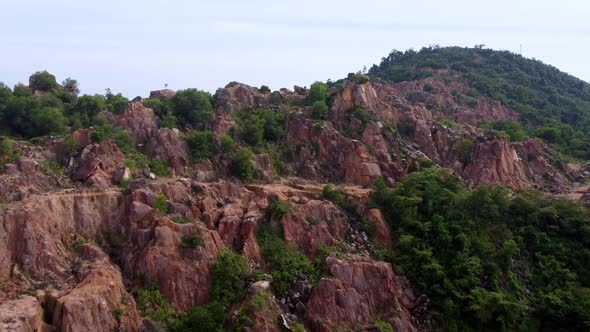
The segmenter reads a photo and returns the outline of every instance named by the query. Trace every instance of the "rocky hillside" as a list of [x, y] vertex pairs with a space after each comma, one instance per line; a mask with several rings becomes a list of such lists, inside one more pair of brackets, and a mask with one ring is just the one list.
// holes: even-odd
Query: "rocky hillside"
[[[212, 95], [194, 89], [153, 91], [149, 98], [128, 100], [109, 91], [106, 96], [79, 96], [71, 79], [60, 86], [44, 73], [34, 74], [28, 86], [0, 89], [0, 115], [6, 136], [1, 143], [0, 201], [2, 205], [0, 231], [0, 331], [313, 331], [543, 330], [548, 329], [587, 330], [590, 320], [590, 271], [590, 217], [584, 206], [563, 197], [585, 200], [590, 165], [575, 159], [562, 160], [560, 145], [531, 136], [520, 109], [491, 95], [476, 93], [470, 79], [439, 67], [440, 75], [419, 75], [393, 83], [380, 78], [391, 58], [367, 76], [357, 73], [344, 80], [275, 91], [232, 82]], [[26, 126], [22, 118], [34, 119]]]

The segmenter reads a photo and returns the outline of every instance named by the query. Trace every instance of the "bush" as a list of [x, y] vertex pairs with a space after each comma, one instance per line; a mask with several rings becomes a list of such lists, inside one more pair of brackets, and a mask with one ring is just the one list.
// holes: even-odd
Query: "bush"
[[320, 101], [327, 102], [328, 99], [330, 95], [328, 86], [324, 83], [320, 82], [316, 82], [312, 84], [311, 84], [308, 95], [307, 94], [306, 100], [306, 104], [311, 106], [312, 104], [313, 106], [315, 102]]
[[213, 114], [212, 98], [209, 93], [195, 89], [179, 90], [170, 100], [172, 110], [177, 119], [178, 123], [182, 125], [197, 129], [204, 129], [208, 127]]
[[29, 81], [29, 87], [33, 90], [49, 91], [56, 88], [58, 84], [55, 77], [46, 71], [37, 72], [30, 76]]
[[266, 212], [268, 216], [269, 216], [271, 220], [277, 220], [281, 219], [282, 216], [290, 211], [290, 206], [288, 202], [278, 201], [278, 200], [270, 203], [267, 208]]
[[15, 96], [22, 97], [29, 97], [33, 95], [33, 92], [31, 88], [21, 83], [19, 83], [15, 85], [13, 89], [13, 93]]
[[129, 100], [120, 93], [114, 95], [108, 88], [105, 95], [106, 99], [106, 104], [108, 111], [114, 114], [123, 114], [129, 102]]
[[262, 231], [258, 236], [259, 243], [261, 247], [261, 253], [265, 263], [266, 268], [273, 278], [273, 285], [277, 294], [282, 295], [287, 291], [290, 284], [296, 281], [298, 273], [302, 273], [308, 275], [314, 281], [318, 278], [319, 273], [307, 257], [297, 250], [288, 246], [282, 239], [268, 231]]
[[223, 325], [227, 314], [224, 307], [219, 303], [213, 302], [206, 305], [197, 307], [194, 308], [182, 315], [177, 324], [172, 330], [172, 332], [178, 331], [179, 332], [183, 331], [184, 332], [188, 331], [195, 332], [221, 332], [225, 331]]
[[226, 134], [219, 136], [219, 141], [220, 149], [222, 153], [229, 153], [233, 151], [235, 146], [235, 143], [232, 137]]
[[168, 112], [164, 117], [163, 119], [162, 117], [161, 127], [166, 128], [175, 128], [176, 126], [177, 121], [175, 116], [172, 113]]
[[283, 114], [266, 109], [256, 109], [246, 114], [242, 113], [238, 114], [238, 120], [240, 131], [240, 138], [248, 144], [254, 146], [262, 144], [265, 141], [276, 141], [282, 137], [284, 132], [284, 116]]
[[148, 158], [147, 161], [147, 166], [149, 167], [150, 171], [154, 173], [155, 175], [164, 177], [170, 175], [170, 171], [167, 164], [157, 159]]
[[159, 322], [163, 323], [168, 326], [172, 327], [176, 326], [178, 315], [174, 309], [170, 305], [167, 300], [163, 297], [158, 288], [153, 286], [142, 289], [136, 291], [136, 296], [135, 296], [137, 307], [143, 317]]
[[265, 94], [271, 93], [271, 89], [267, 86], [266, 85], [262, 85], [259, 90], [260, 93]]
[[213, 274], [213, 281], [211, 289], [211, 300], [219, 303], [228, 308], [232, 304], [241, 299], [245, 294], [247, 284], [246, 279], [250, 273], [250, 269], [245, 259], [229, 249], [222, 249], [218, 255]]
[[194, 162], [202, 159], [206, 159], [212, 157], [213, 153], [212, 145], [213, 139], [213, 134], [209, 131], [194, 131], [184, 136], [184, 138], [189, 148], [189, 158]]
[[154, 209], [159, 212], [163, 214], [169, 213], [168, 212], [168, 202], [166, 197], [162, 194], [158, 194], [154, 201], [153, 206]]
[[232, 157], [232, 171], [233, 175], [243, 180], [252, 180], [254, 177], [254, 172], [252, 164], [253, 154], [251, 150], [247, 148], [242, 148]]
[[347, 79], [357, 84], [363, 84], [369, 81], [369, 77], [359, 71], [360, 72], [353, 73], [349, 73], [347, 77]]
[[312, 119], [319, 120], [324, 120], [328, 119], [328, 115], [329, 109], [325, 101], [317, 101], [313, 103]]
[[202, 237], [198, 234], [193, 234], [183, 238], [183, 239], [180, 245], [183, 248], [188, 248], [195, 249], [203, 244], [203, 242]]
[[459, 155], [459, 160], [464, 164], [470, 161], [471, 159], [471, 150], [473, 145], [473, 141], [469, 139], [464, 139], [461, 144]]

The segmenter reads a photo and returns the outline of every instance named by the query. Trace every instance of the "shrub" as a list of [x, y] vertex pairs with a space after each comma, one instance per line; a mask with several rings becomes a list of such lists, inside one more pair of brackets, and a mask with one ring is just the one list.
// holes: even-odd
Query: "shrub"
[[245, 295], [245, 289], [247, 285], [246, 278], [251, 271], [245, 259], [229, 249], [222, 249], [218, 255], [213, 274], [213, 281], [210, 295], [212, 300], [217, 302], [227, 307], [239, 300]]
[[190, 223], [190, 221], [186, 216], [182, 215], [175, 215], [170, 218], [172, 221], [178, 224], [186, 224]]
[[220, 149], [222, 153], [229, 153], [233, 151], [235, 146], [235, 143], [232, 137], [226, 134], [219, 136], [219, 141]]
[[242, 148], [232, 157], [232, 171], [233, 175], [243, 180], [252, 180], [254, 177], [254, 172], [252, 164], [253, 154], [251, 150], [247, 148]]
[[471, 150], [473, 145], [473, 141], [469, 139], [464, 139], [462, 142], [460, 149], [459, 156], [459, 160], [464, 164], [470, 161], [471, 159]]
[[158, 194], [154, 201], [153, 206], [154, 209], [159, 212], [163, 214], [169, 213], [168, 212], [168, 202], [166, 197], [162, 194]]
[[43, 167], [45, 170], [55, 174], [61, 174], [63, 173], [63, 169], [59, 163], [57, 161], [53, 160], [44, 160], [43, 163]]
[[423, 87], [423, 91], [428, 93], [432, 93], [434, 90], [434, 89], [433, 85], [429, 83], [425, 83]]
[[330, 95], [328, 87], [325, 83], [319, 82], [314, 82], [316, 83], [311, 84], [308, 95], [307, 94], [306, 100], [306, 104], [309, 105], [313, 105], [315, 102], [320, 101], [327, 102], [327, 100]]
[[195, 249], [203, 244], [203, 242], [202, 237], [198, 234], [195, 233], [184, 238], [183, 239], [180, 245], [183, 248], [188, 248]]
[[278, 220], [283, 217], [282, 216], [290, 211], [290, 206], [288, 202], [285, 202], [276, 200], [276, 201], [271, 202], [268, 206], [266, 212], [268, 216], [269, 216], [271, 220]]
[[271, 93], [271, 89], [267, 86], [266, 85], [262, 85], [259, 90], [260, 93], [265, 94]]
[[360, 72], [353, 73], [349, 73], [347, 77], [347, 79], [358, 84], [363, 84], [369, 81], [369, 77], [361, 72], [359, 71]]
[[184, 139], [185, 139], [189, 148], [189, 156], [192, 161], [197, 161], [202, 159], [206, 159], [212, 157], [213, 153], [212, 145], [213, 139], [213, 134], [209, 131], [194, 131], [189, 134], [185, 135]]
[[213, 115], [212, 97], [209, 93], [195, 89], [179, 90], [170, 100], [173, 112], [177, 119], [179, 124], [197, 129], [203, 129], [207, 127]]
[[106, 104], [107, 108], [111, 113], [116, 114], [122, 114], [125, 110], [129, 102], [129, 100], [120, 93], [114, 95], [108, 88], [105, 95], [106, 99]]
[[50, 74], [46, 71], [39, 71], [30, 76], [29, 81], [29, 85], [33, 91], [34, 90], [49, 91], [57, 87], [57, 82], [55, 76]]
[[362, 123], [363, 127], [370, 121], [371, 117], [369, 113], [366, 110], [356, 105], [351, 108], [348, 111], [353, 117], [357, 119]]
[[151, 319], [155, 321], [163, 323], [169, 326], [175, 326], [177, 321], [178, 315], [165, 298], [161, 294], [158, 288], [151, 286], [143, 289], [136, 290], [136, 296], [135, 296], [137, 307], [143, 317]]
[[166, 128], [175, 128], [177, 123], [176, 117], [170, 112], [169, 112], [162, 118], [161, 127]]
[[169, 176], [170, 172], [167, 164], [157, 159], [149, 158], [147, 158], [147, 164], [151, 172], [158, 176]]
[[325, 120], [328, 118], [328, 114], [329, 110], [327, 105], [325, 101], [317, 101], [313, 103], [312, 119], [321, 120]]
[[277, 235], [267, 231], [262, 231], [257, 238], [261, 247], [261, 253], [267, 269], [273, 278], [273, 284], [277, 294], [283, 295], [287, 290], [290, 284], [296, 281], [298, 273], [307, 274], [314, 282], [317, 278], [319, 273], [308, 258], [296, 249], [290, 247]]
[[172, 330], [172, 332], [178, 331], [179, 332], [183, 331], [200, 332], [221, 332], [225, 331], [223, 325], [227, 314], [224, 307], [220, 303], [212, 302], [206, 305], [195, 307], [181, 316], [178, 323]]
[[33, 95], [33, 92], [31, 88], [21, 83], [19, 83], [15, 85], [13, 89], [13, 93], [15, 96], [22, 97], [28, 97]]

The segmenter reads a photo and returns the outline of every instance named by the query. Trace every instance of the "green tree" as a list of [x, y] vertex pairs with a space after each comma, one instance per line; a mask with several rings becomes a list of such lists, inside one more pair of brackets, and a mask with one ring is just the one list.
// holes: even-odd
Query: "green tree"
[[213, 281], [210, 294], [211, 300], [219, 303], [227, 307], [239, 300], [245, 295], [246, 279], [251, 272], [246, 260], [239, 255], [228, 249], [222, 249], [218, 255], [213, 274]]
[[330, 96], [329, 89], [327, 85], [327, 84], [320, 82], [316, 82], [312, 84], [311, 84], [308, 95], [306, 98], [306, 101], [307, 105], [314, 105], [315, 102], [320, 101], [326, 102], [329, 96]]
[[107, 89], [105, 95], [106, 100], [105, 101], [108, 110], [114, 114], [122, 114], [125, 110], [128, 104], [129, 100], [120, 93], [113, 94], [110, 89]]
[[169, 112], [162, 118], [161, 127], [166, 128], [175, 128], [176, 126], [177, 121], [175, 116], [171, 113]]
[[179, 124], [197, 129], [203, 129], [209, 126], [210, 121], [213, 115], [212, 98], [209, 93], [195, 89], [185, 89], [177, 92], [170, 100], [173, 112], [177, 119]]
[[213, 142], [213, 136], [211, 131], [193, 131], [183, 137], [186, 141], [189, 148], [189, 156], [192, 161], [196, 161], [209, 158], [213, 156], [213, 150], [212, 146]]
[[46, 91], [50, 91], [54, 89], [58, 86], [55, 76], [51, 74], [46, 71], [39, 71], [30, 76], [29, 81], [29, 86], [33, 91], [35, 90]]
[[252, 165], [253, 154], [251, 150], [247, 148], [242, 148], [232, 157], [232, 173], [239, 178], [245, 180], [252, 180], [254, 177], [253, 163]]
[[28, 97], [33, 95], [33, 92], [31, 88], [21, 83], [19, 83], [14, 86], [13, 93], [15, 96], [24, 97]]

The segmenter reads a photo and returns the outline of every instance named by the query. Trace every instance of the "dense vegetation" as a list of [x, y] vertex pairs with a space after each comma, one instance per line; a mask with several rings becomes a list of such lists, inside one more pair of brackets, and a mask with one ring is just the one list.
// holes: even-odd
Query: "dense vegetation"
[[496, 51], [480, 47], [472, 48], [448, 47], [428, 47], [418, 51], [410, 50], [405, 52], [393, 51], [378, 65], [373, 66], [369, 72], [370, 76], [396, 82], [419, 79], [434, 76], [440, 76], [446, 79], [466, 79], [477, 93], [500, 101], [520, 114], [522, 123], [526, 126], [531, 135], [537, 136], [557, 145], [562, 151], [572, 156], [590, 160], [590, 84], [558, 70], [537, 60], [524, 58], [520, 55], [505, 51]]
[[590, 215], [587, 209], [567, 199], [553, 197], [534, 191], [523, 191], [512, 195], [502, 187], [481, 187], [473, 191], [466, 190], [459, 179], [444, 170], [430, 169], [409, 175], [396, 184], [395, 189], [387, 189], [382, 181], [377, 182], [372, 200], [383, 212], [392, 230], [394, 247], [387, 255], [399, 272], [405, 274], [420, 291], [428, 295], [432, 301], [432, 312], [437, 330], [466, 331], [489, 331], [512, 330], [535, 331], [587, 331], [590, 327]]

